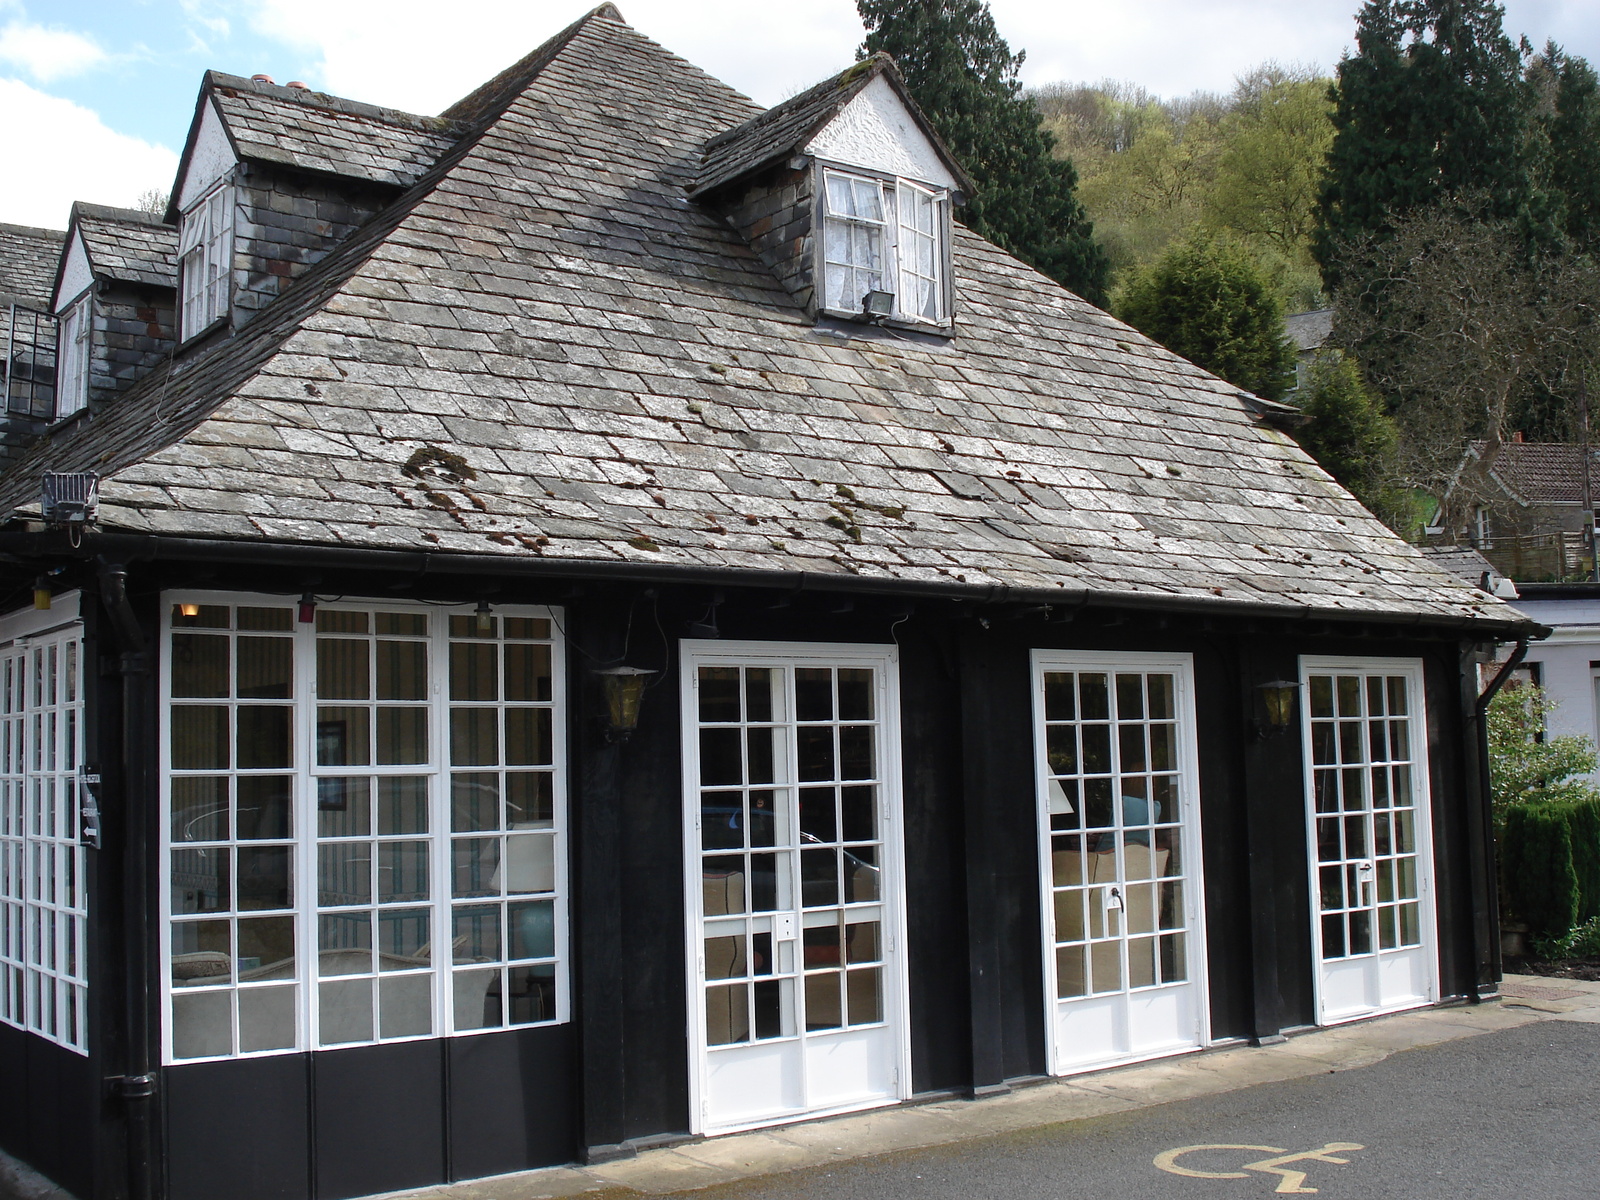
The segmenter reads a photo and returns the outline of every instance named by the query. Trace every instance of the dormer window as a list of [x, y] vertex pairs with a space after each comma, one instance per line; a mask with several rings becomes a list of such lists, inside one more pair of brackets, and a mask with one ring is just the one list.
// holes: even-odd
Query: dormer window
[[828, 169], [824, 171], [823, 253], [825, 310], [846, 316], [861, 316], [869, 292], [890, 293], [894, 298], [887, 314], [899, 320], [942, 325], [948, 316], [946, 254], [949, 194], [902, 179], [886, 179]]
[[92, 332], [92, 294], [87, 292], [60, 316], [58, 339], [58, 382], [56, 398], [56, 415], [59, 420], [83, 409], [87, 403], [89, 375], [90, 343]]
[[229, 309], [234, 227], [233, 187], [222, 183], [181, 215], [178, 252], [181, 276], [181, 340], [188, 340], [228, 315]]

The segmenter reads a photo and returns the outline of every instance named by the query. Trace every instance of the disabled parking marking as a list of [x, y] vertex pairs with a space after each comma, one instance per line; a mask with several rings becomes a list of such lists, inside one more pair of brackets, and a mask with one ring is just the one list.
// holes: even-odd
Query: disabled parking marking
[[[1362, 1144], [1331, 1142], [1319, 1148], [1301, 1152], [1291, 1152], [1279, 1147], [1239, 1144], [1210, 1144], [1186, 1146], [1165, 1151], [1154, 1157], [1153, 1164], [1160, 1170], [1180, 1176], [1211, 1179], [1247, 1179], [1246, 1171], [1257, 1171], [1282, 1177], [1275, 1188], [1277, 1194], [1309, 1194], [1318, 1192], [1318, 1188], [1305, 1186], [1308, 1171], [1292, 1169], [1291, 1164], [1311, 1161], [1345, 1165], [1351, 1160], [1334, 1155], [1366, 1149]], [[1184, 1155], [1196, 1152], [1219, 1150], [1262, 1152], [1275, 1156], [1242, 1164], [1243, 1169], [1235, 1171], [1207, 1171], [1180, 1166], [1177, 1160]]]

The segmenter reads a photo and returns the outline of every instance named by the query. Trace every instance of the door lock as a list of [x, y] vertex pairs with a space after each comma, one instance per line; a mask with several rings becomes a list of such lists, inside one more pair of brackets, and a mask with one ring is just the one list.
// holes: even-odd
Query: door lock
[[779, 913], [774, 915], [773, 937], [778, 941], [793, 941], [796, 936], [796, 919], [794, 913]]

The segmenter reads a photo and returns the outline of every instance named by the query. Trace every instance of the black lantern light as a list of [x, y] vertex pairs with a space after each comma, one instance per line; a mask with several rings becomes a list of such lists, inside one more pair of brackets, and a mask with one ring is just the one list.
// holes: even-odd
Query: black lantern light
[[626, 741], [637, 728], [643, 694], [650, 677], [659, 673], [655, 670], [628, 666], [614, 666], [599, 669], [594, 673], [601, 677], [608, 711], [608, 735], [612, 741]]
[[1265, 719], [1258, 718], [1258, 735], [1265, 736], [1281, 734], [1289, 728], [1293, 718], [1295, 698], [1300, 686], [1299, 682], [1280, 679], [1258, 685], [1257, 690], [1261, 694], [1265, 710]]

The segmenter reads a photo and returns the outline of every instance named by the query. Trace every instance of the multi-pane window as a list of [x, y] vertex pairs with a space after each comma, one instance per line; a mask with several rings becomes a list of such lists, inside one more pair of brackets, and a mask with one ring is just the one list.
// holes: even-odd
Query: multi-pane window
[[182, 339], [193, 337], [227, 314], [230, 301], [230, 283], [234, 237], [234, 188], [225, 183], [215, 188], [181, 215], [178, 254], [182, 286], [181, 309]]
[[1324, 961], [1422, 945], [1423, 935], [1419, 865], [1417, 750], [1412, 677], [1395, 672], [1371, 671], [1353, 667], [1333, 673], [1309, 673], [1309, 739], [1319, 892], [1321, 954]]
[[506, 609], [484, 614], [409, 606], [320, 605], [306, 622], [285, 602], [219, 597], [173, 603], [170, 619], [169, 816], [170, 1057], [179, 1060], [369, 1043], [565, 1020], [564, 816], [558, 754], [558, 662], [554, 625], [543, 611]]
[[92, 334], [92, 296], [86, 293], [61, 315], [58, 340], [58, 360], [57, 417], [65, 417], [86, 407], [89, 378], [90, 347]]
[[1185, 785], [1179, 750], [1177, 677], [1172, 671], [1047, 670], [1043, 676], [1045, 783], [1049, 819], [1057, 997], [1066, 998], [1118, 992], [1187, 980], [1190, 907], [1183, 892], [1188, 881], [1182, 790]]
[[85, 851], [79, 840], [79, 767], [82, 760], [81, 630], [76, 627], [15, 643], [0, 653], [0, 1020], [81, 1052], [87, 1051], [87, 1015]]
[[893, 295], [892, 317], [936, 323], [945, 318], [944, 240], [947, 220], [945, 195], [905, 181], [888, 181], [829, 170], [824, 172], [823, 263], [823, 308], [853, 315], [861, 313], [869, 291]]
[[706, 1041], [713, 1047], [880, 1023], [884, 1020], [885, 898], [880, 876], [883, 868], [881, 721], [878, 672], [869, 667], [700, 665], [696, 676]]

